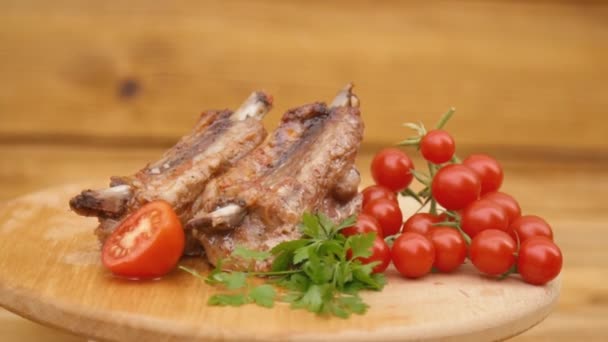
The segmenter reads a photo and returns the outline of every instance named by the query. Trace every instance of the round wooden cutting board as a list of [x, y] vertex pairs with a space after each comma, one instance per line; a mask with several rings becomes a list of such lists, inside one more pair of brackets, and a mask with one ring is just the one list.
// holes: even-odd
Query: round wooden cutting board
[[[466, 265], [455, 275], [434, 274], [419, 280], [402, 279], [393, 268], [387, 271], [389, 282], [383, 291], [364, 293], [364, 300], [371, 305], [367, 314], [346, 319], [319, 317], [302, 310], [291, 310], [286, 304], [277, 304], [272, 310], [251, 305], [238, 308], [209, 307], [205, 303], [215, 290], [185, 272], [175, 271], [161, 280], [142, 282], [126, 281], [112, 277], [100, 264], [99, 245], [92, 231], [96, 225], [96, 219], [79, 217], [69, 210], [68, 199], [87, 186], [71, 185], [27, 195], [0, 205], [0, 305], [27, 318], [89, 337], [107, 340], [179, 341], [198, 340], [330, 340], [334, 341], [427, 340], [499, 340], [518, 334], [537, 324], [547, 316], [558, 299], [560, 284], [559, 279], [543, 287], [531, 286], [514, 277], [499, 282], [479, 275]], [[181, 263], [204, 272], [207, 266], [199, 259], [188, 259]]]

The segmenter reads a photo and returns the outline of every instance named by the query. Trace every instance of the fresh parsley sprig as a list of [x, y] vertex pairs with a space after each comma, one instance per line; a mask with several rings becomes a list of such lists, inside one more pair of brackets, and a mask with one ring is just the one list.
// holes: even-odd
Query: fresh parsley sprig
[[[352, 314], [364, 314], [368, 308], [359, 295], [360, 290], [381, 290], [386, 282], [384, 275], [371, 273], [377, 262], [364, 265], [356, 258], [370, 257], [375, 233], [344, 237], [339, 231], [355, 224], [355, 217], [351, 217], [336, 225], [326, 215], [305, 213], [300, 224], [302, 235], [300, 239], [283, 242], [273, 248], [270, 252], [250, 250], [240, 246], [235, 249], [230, 258], [249, 261], [251, 266], [256, 262], [274, 258], [270, 272], [263, 272], [222, 270], [223, 261], [218, 262], [215, 269], [205, 277], [192, 270], [182, 266], [180, 268], [204, 280], [209, 284], [222, 288], [222, 292], [210, 297], [208, 305], [239, 306], [250, 303], [271, 308], [275, 302], [289, 303], [293, 309], [304, 309], [320, 315], [333, 315], [347, 319]], [[255, 276], [267, 279], [265, 284], [255, 285], [253, 280]]]

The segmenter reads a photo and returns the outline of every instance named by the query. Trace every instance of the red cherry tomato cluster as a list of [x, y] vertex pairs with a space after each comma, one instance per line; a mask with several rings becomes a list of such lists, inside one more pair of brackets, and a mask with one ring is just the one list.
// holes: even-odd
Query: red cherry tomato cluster
[[[343, 230], [345, 235], [373, 232], [377, 233], [371, 256], [361, 262], [378, 262], [373, 272], [383, 272], [391, 262], [402, 275], [409, 278], [421, 277], [433, 271], [446, 273], [456, 271], [468, 258], [477, 270], [490, 276], [502, 277], [518, 272], [523, 280], [531, 284], [542, 285], [557, 277], [561, 270], [563, 259], [560, 249], [553, 241], [553, 233], [549, 224], [539, 216], [524, 215], [517, 201], [510, 195], [499, 191], [505, 175], [501, 166], [493, 157], [482, 154], [472, 154], [461, 162], [455, 155], [455, 140], [443, 127], [453, 112], [449, 111], [442, 119], [436, 129], [428, 131], [420, 124], [406, 124], [418, 132], [416, 136], [406, 139], [401, 145], [415, 146], [428, 163], [429, 175], [414, 169], [414, 164], [406, 153], [396, 148], [388, 148], [379, 152], [372, 161], [371, 170], [375, 184], [364, 189], [362, 193], [362, 213], [354, 226]], [[398, 194], [413, 197], [422, 204], [421, 210], [430, 204], [430, 212], [417, 212], [404, 220], [397, 198]], [[424, 185], [423, 190], [416, 192], [409, 187], [414, 178]], [[438, 212], [438, 206], [446, 211]]]

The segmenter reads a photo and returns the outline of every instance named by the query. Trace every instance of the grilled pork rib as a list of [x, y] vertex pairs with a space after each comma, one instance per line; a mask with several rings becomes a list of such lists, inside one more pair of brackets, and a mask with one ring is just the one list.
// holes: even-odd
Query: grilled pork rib
[[[226, 259], [238, 245], [257, 250], [268, 250], [281, 242], [298, 238], [300, 234], [297, 226], [304, 211], [323, 212], [336, 221], [343, 219], [357, 212], [360, 207], [360, 197], [356, 194], [360, 179], [354, 163], [363, 133], [363, 123], [360, 117], [357, 97], [352, 93], [350, 84], [336, 98], [329, 107], [322, 103], [309, 104], [287, 111], [282, 118], [280, 125], [264, 143], [236, 163], [234, 167], [210, 182], [199, 199], [192, 205], [193, 219], [189, 221], [187, 227], [193, 230], [193, 235], [200, 240], [211, 263], [215, 264], [219, 258]], [[233, 263], [225, 263], [223, 267], [237, 269], [249, 266], [232, 259]], [[256, 270], [267, 270], [270, 265], [270, 260], [255, 264]]]
[[100, 224], [96, 232], [102, 243], [115, 228], [122, 218], [150, 201], [161, 199], [170, 203], [184, 224], [190, 219], [190, 207], [195, 199], [200, 195], [209, 180], [228, 168], [263, 142], [267, 134], [262, 124], [261, 120], [272, 107], [272, 97], [262, 92], [254, 92], [242, 105], [239, 109], [233, 112], [228, 110], [204, 112], [191, 133], [183, 138], [156, 162], [148, 165], [133, 176], [125, 177], [112, 177], [109, 188], [98, 190], [86, 190], [71, 199], [70, 206], [76, 213], [86, 216], [98, 216]]

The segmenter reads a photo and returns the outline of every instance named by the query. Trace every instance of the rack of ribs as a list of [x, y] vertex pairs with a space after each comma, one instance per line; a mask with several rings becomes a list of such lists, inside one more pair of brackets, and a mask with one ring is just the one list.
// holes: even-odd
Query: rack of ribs
[[[98, 217], [100, 223], [95, 232], [102, 243], [118, 225], [120, 221], [146, 203], [160, 199], [170, 203], [184, 224], [190, 220], [191, 206], [195, 199], [201, 194], [209, 180], [225, 171], [263, 142], [267, 135], [261, 120], [272, 107], [272, 97], [262, 92], [253, 92], [237, 111], [223, 110], [214, 110], [203, 112], [193, 130], [165, 153], [159, 160], [148, 165], [133, 175], [126, 177], [112, 177], [109, 188], [94, 190], [85, 190], [70, 200], [70, 207], [80, 215]], [[195, 254], [201, 247], [187, 234], [186, 254]]]
[[[201, 243], [210, 262], [215, 265], [219, 259], [224, 259], [223, 267], [235, 270], [252, 266], [229, 257], [236, 246], [243, 246], [250, 249], [267, 251], [281, 242], [299, 238], [301, 234], [298, 225], [304, 212], [323, 212], [336, 222], [359, 212], [361, 201], [357, 191], [360, 180], [354, 161], [362, 139], [364, 125], [360, 116], [358, 99], [352, 92], [352, 85], [348, 84], [328, 107], [323, 103], [314, 103], [288, 110], [283, 116], [279, 126], [266, 141], [237, 162], [231, 169], [210, 181], [204, 190], [191, 207], [191, 219], [186, 226]], [[254, 269], [261, 271], [269, 269], [271, 260], [255, 263]]]

